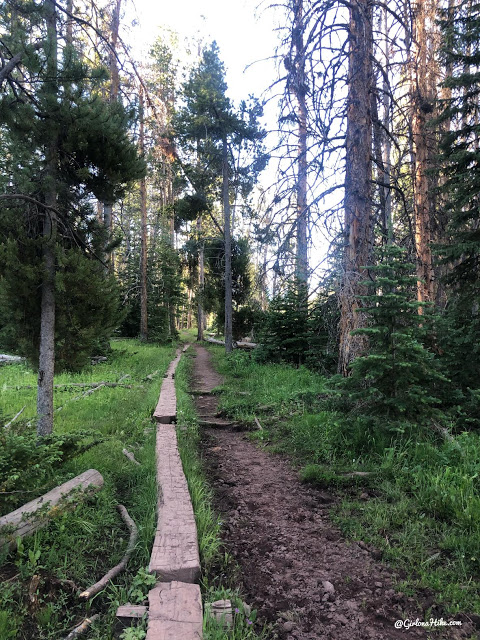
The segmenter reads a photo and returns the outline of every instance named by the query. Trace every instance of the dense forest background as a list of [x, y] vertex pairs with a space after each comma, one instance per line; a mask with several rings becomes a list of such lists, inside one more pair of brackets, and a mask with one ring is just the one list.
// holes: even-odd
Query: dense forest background
[[[122, 2], [99, 4], [7, 2], [2, 5], [0, 257], [0, 340], [3, 348], [26, 356], [38, 366], [38, 433], [51, 432], [53, 371], [79, 370], [94, 355], [102, 355], [112, 334], [164, 341], [176, 339], [179, 329], [197, 326], [200, 340], [207, 326], [224, 335], [228, 353], [238, 339], [248, 336], [261, 345], [256, 353], [259, 360], [285, 361], [349, 378], [343, 393], [368, 397], [388, 420], [404, 419], [475, 427], [477, 410], [478, 286], [478, 205], [476, 191], [478, 152], [478, 6], [473, 2], [368, 3], [310, 3], [299, 0], [274, 8], [283, 14], [276, 53], [278, 77], [270, 78], [263, 103], [250, 95], [237, 106], [229, 99], [221, 53], [215, 43], [181, 42], [171, 31], [162, 33], [151, 48], [149, 59], [136, 62], [122, 36]], [[277, 123], [262, 121], [263, 105], [268, 100], [277, 106]], [[325, 255], [311, 249], [321, 236]]]

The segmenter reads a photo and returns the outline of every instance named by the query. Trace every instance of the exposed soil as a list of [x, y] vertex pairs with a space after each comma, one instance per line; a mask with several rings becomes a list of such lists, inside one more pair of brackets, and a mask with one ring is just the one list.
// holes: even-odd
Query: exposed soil
[[[474, 623], [464, 616], [447, 616], [435, 607], [433, 597], [426, 595], [420, 600], [407, 597], [393, 589], [397, 575], [379, 561], [379, 553], [365, 544], [347, 541], [329, 519], [329, 511], [336, 498], [328, 493], [303, 485], [289, 462], [258, 447], [247, 439], [244, 434], [219, 427], [204, 430], [205, 460], [216, 496], [216, 508], [222, 514], [224, 522], [223, 538], [225, 546], [240, 566], [243, 583], [241, 587], [251, 605], [258, 610], [260, 620], [276, 623], [274, 633], [279, 639], [314, 640], [389, 640], [432, 637], [425, 629], [418, 626], [395, 629], [396, 620], [427, 621], [431, 618], [445, 621], [460, 620], [462, 627], [443, 627], [433, 637], [452, 639], [480, 637]], [[207, 391], [222, 383], [222, 379], [212, 368], [208, 351], [203, 347], [195, 345], [194, 389]], [[210, 395], [195, 395], [197, 413], [207, 419], [216, 415], [217, 397]]]

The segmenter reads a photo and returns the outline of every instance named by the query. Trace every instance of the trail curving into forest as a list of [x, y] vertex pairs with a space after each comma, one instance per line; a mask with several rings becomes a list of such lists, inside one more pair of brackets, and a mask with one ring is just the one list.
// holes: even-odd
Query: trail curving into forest
[[[260, 620], [276, 623], [276, 637], [282, 640], [389, 640], [433, 637], [454, 640], [475, 637], [472, 625], [464, 618], [457, 616], [462, 626], [439, 628], [433, 636], [415, 623], [442, 618], [448, 622], [455, 620], [432, 607], [433, 599], [426, 596], [422, 603], [394, 590], [395, 574], [377, 559], [378, 555], [364, 544], [346, 541], [330, 520], [329, 511], [336, 497], [302, 484], [288, 461], [261, 449], [247, 439], [244, 434], [225, 428], [204, 429], [204, 458], [215, 494], [215, 505], [224, 522], [223, 543], [240, 567], [243, 591], [249, 604], [258, 609]], [[197, 356], [194, 361], [194, 389], [208, 391], [222, 383], [222, 379], [213, 369], [208, 351], [203, 346], [195, 345]], [[195, 395], [197, 414], [213, 418], [217, 411], [217, 398], [211, 395]], [[398, 621], [407, 621], [398, 629]]]

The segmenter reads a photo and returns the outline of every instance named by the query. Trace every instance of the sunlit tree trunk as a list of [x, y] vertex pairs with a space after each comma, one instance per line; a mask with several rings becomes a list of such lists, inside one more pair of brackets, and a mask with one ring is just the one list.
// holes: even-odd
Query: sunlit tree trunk
[[359, 335], [352, 336], [351, 332], [365, 326], [365, 317], [361, 310], [358, 297], [364, 293], [366, 288], [362, 283], [367, 275], [365, 267], [370, 263], [373, 240], [371, 189], [372, 167], [372, 124], [370, 95], [373, 83], [372, 62], [372, 14], [370, 0], [353, 0], [350, 5], [350, 37], [348, 82], [346, 148], [346, 171], [345, 175], [343, 279], [340, 292], [340, 338], [338, 371], [344, 375], [348, 375], [351, 363], [365, 349], [365, 339]]
[[[428, 173], [432, 166], [432, 133], [428, 126], [428, 122], [432, 117], [433, 107], [435, 99], [435, 77], [432, 71], [433, 59], [432, 52], [428, 50], [432, 45], [436, 3], [434, 0], [419, 0], [416, 5], [413, 25], [411, 89], [412, 99], [412, 138], [414, 158], [414, 204], [415, 238], [417, 269], [417, 301], [422, 302], [433, 302], [435, 298], [435, 281], [431, 246], [434, 209], [432, 200], [433, 196]], [[419, 314], [423, 313], [423, 308], [419, 306]]]

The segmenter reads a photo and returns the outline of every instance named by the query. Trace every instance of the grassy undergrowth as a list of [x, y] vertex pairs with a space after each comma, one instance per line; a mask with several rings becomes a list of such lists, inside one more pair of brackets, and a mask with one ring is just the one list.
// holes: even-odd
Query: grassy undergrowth
[[[326, 380], [305, 369], [295, 369], [285, 365], [260, 365], [247, 354], [237, 352], [226, 358], [221, 348], [210, 347], [217, 367], [227, 378], [221, 394], [220, 407], [225, 415], [243, 421], [255, 429], [255, 416], [264, 429], [252, 431], [251, 438], [276, 451], [288, 454], [301, 469], [302, 480], [339, 492], [341, 499], [331, 515], [347, 536], [370, 543], [382, 552], [383, 559], [393, 564], [402, 576], [399, 589], [413, 595], [426, 588], [434, 591], [438, 602], [451, 614], [461, 611], [480, 615], [480, 436], [476, 433], [462, 433], [456, 438], [457, 444], [438, 440], [435, 434], [389, 434], [377, 439], [367, 436], [361, 421], [326, 409], [325, 392]], [[360, 470], [364, 475], [346, 475]]]
[[[134, 340], [117, 340], [112, 343], [113, 351], [107, 362], [90, 367], [78, 374], [56, 376], [55, 383], [67, 386], [56, 388], [54, 405], [63, 409], [55, 414], [55, 432], [72, 435], [87, 430], [86, 444], [98, 443], [60, 465], [53, 460], [51, 465], [31, 469], [31, 485], [26, 490], [7, 466], [13, 462], [0, 457], [0, 492], [13, 490], [20, 493], [0, 493], [0, 513], [5, 513], [90, 468], [96, 468], [104, 477], [105, 486], [86, 502], [52, 520], [48, 526], [22, 542], [17, 551], [0, 555], [0, 639], [15, 638], [19, 640], [61, 639], [86, 616], [98, 612], [102, 614], [87, 636], [92, 640], [108, 640], [113, 637], [115, 611], [118, 604], [141, 601], [153, 580], [144, 570], [149, 560], [156, 523], [155, 449], [151, 415], [158, 397], [162, 376], [174, 354], [174, 348], [144, 345]], [[15, 442], [19, 451], [34, 429], [36, 375], [25, 365], [8, 365], [0, 368], [0, 414], [6, 423], [25, 405], [23, 415], [9, 428], [18, 436]], [[78, 601], [76, 587], [83, 589], [94, 583], [122, 558], [127, 546], [129, 533], [116, 509], [118, 503], [124, 505], [138, 526], [139, 538], [127, 569], [86, 605]], [[121, 379], [127, 387], [104, 387], [87, 396], [81, 396], [86, 389], [67, 385], [103, 381], [115, 382]], [[121, 453], [124, 447], [133, 452], [142, 466], [134, 465]], [[151, 381], [144, 378], [155, 371], [159, 372]], [[38, 481], [35, 488], [35, 471]]]
[[[213, 507], [213, 495], [203, 468], [200, 450], [200, 435], [193, 401], [188, 392], [190, 388], [194, 354], [190, 348], [178, 365], [175, 376], [177, 395], [177, 420], [179, 449], [193, 504], [197, 526], [202, 569], [201, 584], [205, 612], [204, 621], [204, 640], [253, 640], [263, 637], [263, 632], [258, 630], [255, 624], [255, 613], [244, 607], [241, 595], [235, 587], [235, 569], [232, 560], [222, 547], [220, 535], [221, 523]], [[208, 604], [222, 599], [230, 599], [235, 610], [233, 625], [225, 628], [208, 614]]]

